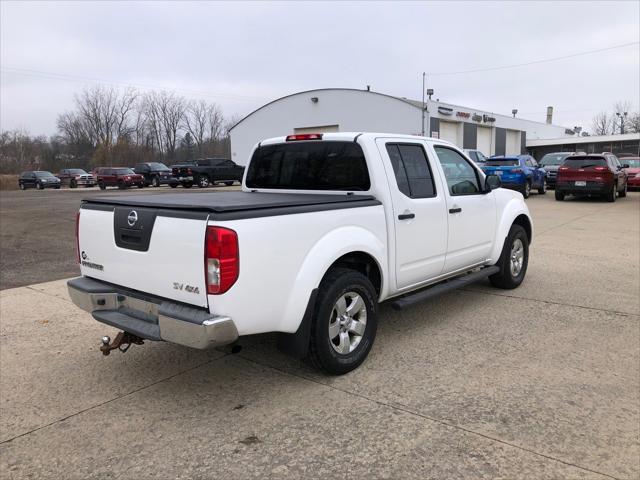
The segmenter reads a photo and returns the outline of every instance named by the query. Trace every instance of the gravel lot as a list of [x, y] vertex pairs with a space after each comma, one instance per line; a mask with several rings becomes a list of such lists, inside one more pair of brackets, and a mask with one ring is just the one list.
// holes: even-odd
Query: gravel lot
[[[223, 351], [201, 352], [159, 342], [132, 347], [128, 353], [102, 357], [98, 351], [99, 336], [115, 333], [69, 303], [64, 280], [0, 291], [0, 478], [16, 478], [254, 478], [587, 479], [640, 479], [640, 194], [632, 193], [614, 204], [588, 200], [555, 202], [552, 194], [528, 199], [536, 228], [527, 278], [519, 289], [502, 292], [482, 282], [399, 313], [382, 305], [377, 340], [369, 358], [358, 370], [341, 377], [326, 377], [276, 351], [274, 334], [242, 339], [243, 350], [235, 356]], [[2, 192], [3, 287], [74, 274], [73, 214], [84, 192]]]
[[216, 187], [203, 190], [197, 188], [173, 190], [167, 187], [124, 190], [112, 189], [101, 191], [96, 188], [88, 189], [68, 189], [39, 191], [34, 189], [23, 191], [0, 191], [0, 289], [21, 286], [80, 275], [75, 260], [75, 216], [82, 199], [93, 196], [116, 195], [161, 194], [177, 191], [181, 193], [187, 192], [195, 194], [206, 192], [236, 189], [240, 187]]

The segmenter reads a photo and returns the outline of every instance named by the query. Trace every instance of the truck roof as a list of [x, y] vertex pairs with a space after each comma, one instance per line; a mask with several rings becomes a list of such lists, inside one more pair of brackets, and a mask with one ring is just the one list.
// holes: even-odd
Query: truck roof
[[[425, 140], [455, 146], [453, 143], [444, 140], [431, 137], [425, 137], [421, 136], [395, 133], [373, 132], [319, 132], [322, 136], [322, 140], [335, 141], [353, 141], [357, 138], [366, 138], [371, 139], [382, 138], [386, 138], [390, 137], [411, 140]], [[289, 135], [274, 137], [266, 139], [258, 143], [259, 146], [268, 145], [287, 142], [287, 138]], [[315, 142], [319, 140], [311, 140]], [[307, 133], [312, 135], [312, 132]]]

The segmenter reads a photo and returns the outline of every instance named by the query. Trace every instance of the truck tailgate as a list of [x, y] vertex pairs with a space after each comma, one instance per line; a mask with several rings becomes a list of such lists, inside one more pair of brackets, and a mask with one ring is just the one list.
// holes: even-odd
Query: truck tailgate
[[81, 269], [83, 275], [180, 302], [203, 307], [207, 307], [207, 294], [204, 269], [204, 248], [207, 220], [207, 214], [202, 212], [190, 212], [146, 207], [84, 203], [81, 207], [78, 232]]

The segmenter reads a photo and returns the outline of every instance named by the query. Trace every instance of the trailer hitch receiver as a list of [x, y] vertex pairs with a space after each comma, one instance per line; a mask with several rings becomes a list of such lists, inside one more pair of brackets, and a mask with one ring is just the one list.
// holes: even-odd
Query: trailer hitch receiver
[[144, 345], [144, 340], [137, 336], [128, 332], [121, 331], [116, 336], [112, 343], [109, 336], [103, 336], [101, 340], [102, 345], [99, 347], [103, 355], [108, 356], [112, 350], [117, 349], [124, 353], [127, 351], [132, 344], [140, 345]]

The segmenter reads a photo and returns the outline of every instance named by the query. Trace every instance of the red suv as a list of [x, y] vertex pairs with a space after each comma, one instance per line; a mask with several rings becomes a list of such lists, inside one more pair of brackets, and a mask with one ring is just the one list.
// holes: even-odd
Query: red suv
[[135, 185], [139, 188], [144, 188], [144, 176], [137, 174], [130, 168], [122, 167], [100, 167], [95, 170], [98, 185], [100, 189], [104, 190], [108, 186], [116, 186], [121, 189], [125, 189]]
[[565, 195], [603, 195], [607, 201], [612, 202], [616, 201], [616, 196], [625, 197], [627, 192], [627, 176], [624, 170], [628, 165], [622, 165], [616, 156], [612, 154], [606, 153], [602, 154], [576, 155], [568, 157], [558, 170], [555, 197], [559, 201], [564, 200]]

